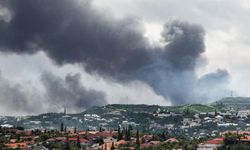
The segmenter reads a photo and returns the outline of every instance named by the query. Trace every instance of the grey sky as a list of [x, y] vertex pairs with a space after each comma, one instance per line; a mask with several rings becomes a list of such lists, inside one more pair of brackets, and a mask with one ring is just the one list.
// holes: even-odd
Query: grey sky
[[[206, 51], [196, 58], [196, 67], [192, 69], [191, 73], [183, 72], [179, 74], [183, 79], [180, 84], [184, 83], [192, 77], [194, 82], [199, 82], [198, 78], [211, 77], [215, 79], [208, 79], [217, 82], [217, 77], [216, 73], [222, 74], [227, 76], [227, 71], [230, 75], [230, 79], [223, 79], [221, 85], [217, 87], [222, 91], [221, 95], [210, 93], [214, 96], [206, 96], [206, 99], [225, 96], [230, 94], [229, 90], [233, 90], [238, 96], [250, 96], [248, 91], [250, 79], [249, 80], [250, 72], [248, 69], [250, 65], [250, 52], [249, 48], [250, 20], [248, 19], [250, 12], [250, 2], [246, 0], [146, 0], [93, 0], [94, 8], [104, 14], [112, 14], [112, 17], [118, 19], [130, 17], [137, 17], [141, 24], [137, 26], [137, 22], [132, 25], [133, 31], [138, 32], [136, 40], [144, 42], [140, 35], [141, 31], [150, 40], [150, 44], [156, 47], [162, 47], [166, 44], [161, 34], [164, 24], [173, 20], [182, 20], [194, 24], [201, 25], [205, 32], [204, 42]], [[2, 104], [0, 107], [0, 114], [7, 115], [12, 115], [34, 113], [40, 113], [50, 111], [62, 111], [61, 105], [58, 106], [51, 102], [53, 97], [48, 97], [48, 93], [41, 79], [44, 72], [50, 72], [53, 77], [63, 82], [68, 75], [80, 75], [78, 80], [82, 84], [74, 91], [69, 91], [67, 83], [64, 83], [69, 93], [77, 93], [78, 90], [86, 92], [86, 97], [90, 95], [87, 91], [104, 93], [107, 103], [128, 103], [143, 103], [150, 104], [171, 105], [171, 96], [170, 92], [165, 95], [155, 89], [160, 88], [164, 90], [166, 84], [170, 82], [163, 82], [156, 87], [147, 79], [143, 79], [136, 77], [125, 82], [117, 80], [117, 76], [108, 77], [96, 72], [92, 72], [95, 69], [103, 68], [96, 66], [95, 62], [90, 62], [91, 72], [86, 70], [82, 68], [82, 64], [77, 60], [70, 59], [69, 61], [74, 63], [65, 63], [62, 65], [57, 65], [59, 59], [58, 51], [51, 51], [44, 49], [33, 54], [12, 53], [0, 52], [0, 68], [1, 72], [0, 89], [6, 86], [6, 90], [13, 90], [22, 99], [15, 104], [15, 98], [11, 97], [8, 93], [0, 92], [0, 100]], [[0, 21], [9, 22], [12, 14], [12, 12], [3, 6], [0, 6]], [[111, 65], [118, 68], [125, 67], [125, 72], [122, 68], [121, 72], [129, 76], [126, 71], [128, 66], [122, 66], [116, 62], [121, 60], [123, 55], [113, 54], [118, 58], [111, 61]], [[126, 46], [127, 35], [131, 30], [123, 32], [125, 37], [120, 37], [116, 42], [122, 45]], [[205, 85], [199, 93], [196, 89], [186, 92], [194, 92], [203, 98], [206, 87], [213, 88], [213, 85]], [[115, 23], [114, 31], [119, 30], [119, 25], [116, 26], [116, 22], [112, 20], [111, 23]], [[138, 58], [136, 56], [129, 59], [132, 62]], [[145, 47], [140, 42], [136, 47]], [[94, 55], [89, 58], [95, 58], [100, 55]], [[159, 71], [151, 75], [159, 75]], [[138, 67], [133, 65], [133, 71]], [[104, 16], [104, 23], [107, 27], [106, 21]], [[79, 50], [79, 57], [83, 54]], [[163, 81], [173, 79], [169, 77]], [[53, 45], [54, 48], [58, 48], [58, 45]], [[81, 3], [85, 0], [77, 0]], [[76, 111], [72, 107], [71, 112]], [[15, 112], [12, 110], [18, 107]], [[35, 109], [30, 106], [40, 108]], [[142, 29], [137, 28], [141, 25]], [[110, 37], [112, 40], [117, 38]], [[31, 45], [32, 48], [37, 45]], [[205, 80], [201, 83], [207, 83]], [[197, 76], [193, 77], [196, 72]], [[121, 53], [125, 52], [121, 49]], [[81, 111], [78, 107], [77, 111]], [[114, 47], [107, 47], [112, 49]], [[223, 69], [218, 71], [217, 69]]]

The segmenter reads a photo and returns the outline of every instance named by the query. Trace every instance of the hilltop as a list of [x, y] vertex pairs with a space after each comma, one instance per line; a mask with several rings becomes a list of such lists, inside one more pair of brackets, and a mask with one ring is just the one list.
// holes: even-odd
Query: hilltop
[[219, 111], [223, 111], [223, 112], [227, 110], [226, 108], [218, 107], [216, 105], [212, 105], [194, 104], [188, 104], [177, 106], [166, 106], [152, 105], [138, 104], [140, 105], [132, 104], [125, 105], [123, 104], [110, 104], [105, 106], [99, 107], [93, 107], [89, 109], [82, 113], [88, 113], [102, 114], [114, 111], [118, 111], [122, 110], [133, 113], [134, 112], [142, 113], [155, 112], [158, 110], [161, 110], [162, 112], [166, 112], [183, 113], [187, 110], [193, 113], [201, 113], [214, 112], [215, 110]]
[[[170, 106], [148, 105], [143, 104], [137, 105], [131, 104], [127, 105], [121, 104], [111, 104], [104, 106], [95, 106], [90, 108], [83, 112], [74, 114], [53, 113], [49, 113], [31, 116], [21, 117], [4, 117], [0, 118], [0, 124], [8, 124], [13, 125], [22, 126], [26, 128], [41, 128], [54, 129], [59, 128], [61, 122], [66, 123], [68, 127], [72, 128], [76, 127], [85, 129], [90, 127], [101, 126], [106, 126], [107, 123], [111, 127], [117, 127], [117, 124], [121, 124], [124, 120], [141, 124], [146, 123], [145, 126], [147, 128], [151, 121], [160, 122], [161, 124], [172, 123], [174, 124], [182, 120], [183, 117], [182, 114], [186, 114], [191, 115], [197, 113], [205, 113], [218, 111], [225, 112], [225, 108], [210, 105], [194, 104], [188, 104], [181, 106]], [[159, 114], [169, 118], [159, 118], [154, 114]]]
[[209, 105], [221, 108], [223, 107], [224, 108], [232, 108], [236, 110], [239, 110], [250, 109], [250, 97], [227, 97], [223, 98], [212, 103]]
[[93, 128], [100, 126], [107, 126], [115, 128], [118, 124], [122, 124], [124, 120], [125, 121], [134, 122], [137, 124], [141, 124], [144, 128], [149, 128], [149, 124], [152, 124], [152, 122], [158, 123], [163, 125], [166, 124], [177, 124], [185, 117], [189, 117], [195, 114], [203, 114], [205, 113], [210, 114], [214, 112], [226, 112], [231, 109], [238, 110], [250, 109], [250, 98], [246, 97], [226, 97], [206, 105], [200, 104], [187, 104], [179, 106], [166, 106], [138, 104], [111, 104], [104, 106], [95, 106], [88, 109], [83, 112], [74, 114], [52, 113], [47, 113], [38, 115], [21, 117], [14, 117], [0, 116], [0, 124], [5, 124], [21, 126], [27, 128], [38, 128], [57, 129], [60, 127], [60, 123], [63, 122], [70, 128], [76, 127], [80, 129]]

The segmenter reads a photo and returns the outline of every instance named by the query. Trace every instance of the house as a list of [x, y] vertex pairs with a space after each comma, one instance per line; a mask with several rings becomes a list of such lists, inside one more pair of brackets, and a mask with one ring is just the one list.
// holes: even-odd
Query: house
[[226, 134], [230, 134], [228, 133], [232, 134], [236, 134], [245, 135], [250, 135], [250, 131], [225, 131], [219, 134], [222, 135], [222, 136]]
[[162, 143], [159, 141], [151, 141], [147, 143], [140, 144], [140, 148], [142, 148], [142, 149], [151, 147], [156, 146]]
[[20, 139], [22, 141], [35, 141], [39, 139], [39, 136], [21, 136]]
[[25, 142], [19, 142], [17, 143], [11, 143], [5, 144], [5, 146], [12, 149], [19, 148], [28, 148], [28, 144]]
[[141, 138], [144, 139], [145, 141], [149, 141], [153, 139], [153, 135], [145, 135]]
[[199, 144], [197, 150], [216, 150], [223, 145], [224, 141], [224, 138], [216, 138], [214, 139], [205, 141]]
[[217, 115], [215, 118], [215, 121], [219, 122], [223, 120], [223, 117], [221, 115]]
[[[85, 144], [89, 142], [89, 140], [83, 138], [79, 138], [79, 142], [82, 144]], [[73, 143], [77, 143], [78, 142], [78, 138], [76, 136], [75, 138], [73, 137], [74, 138], [69, 138], [68, 140]]]
[[250, 115], [250, 110], [242, 110], [238, 111], [238, 112], [237, 116], [243, 118], [248, 118], [246, 117]]
[[179, 141], [175, 138], [170, 138], [164, 142], [171, 143], [179, 143]]
[[118, 146], [119, 148], [119, 146], [128, 144], [128, 142], [124, 140], [120, 140], [116, 142], [115, 145], [116, 146]]
[[108, 143], [117, 142], [117, 139], [116, 139], [112, 137], [108, 137], [104, 138], [104, 143]]

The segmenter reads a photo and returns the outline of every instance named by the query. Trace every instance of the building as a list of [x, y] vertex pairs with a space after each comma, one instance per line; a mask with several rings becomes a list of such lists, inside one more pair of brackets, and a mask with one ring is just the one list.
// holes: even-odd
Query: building
[[224, 138], [216, 138], [211, 140], [205, 141], [199, 144], [197, 150], [216, 150], [223, 145], [224, 141]]

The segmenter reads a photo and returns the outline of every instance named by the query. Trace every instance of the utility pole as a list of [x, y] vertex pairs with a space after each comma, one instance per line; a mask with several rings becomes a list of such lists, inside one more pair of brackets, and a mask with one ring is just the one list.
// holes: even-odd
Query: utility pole
[[126, 96], [126, 101], [128, 106], [128, 96]]
[[231, 91], [230, 95], [231, 93], [231, 97], [234, 97], [234, 94], [232, 90]]
[[64, 107], [64, 115], [66, 115], [66, 107]]

